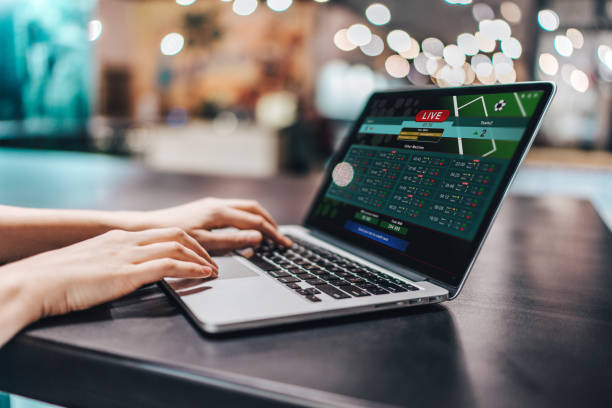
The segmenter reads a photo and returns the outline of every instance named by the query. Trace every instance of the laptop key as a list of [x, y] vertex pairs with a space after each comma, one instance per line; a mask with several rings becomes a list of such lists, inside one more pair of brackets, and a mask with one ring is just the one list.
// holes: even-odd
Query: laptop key
[[362, 278], [355, 276], [351, 276], [353, 277], [347, 277], [346, 280], [354, 284], [363, 283], [366, 281]]
[[272, 277], [277, 278], [292, 276], [290, 274], [285, 271], [276, 269], [278, 270], [272, 270], [266, 272]]
[[344, 299], [352, 297], [350, 296], [346, 293], [338, 289], [333, 286], [328, 284], [324, 284], [324, 285], [317, 286], [317, 289], [335, 299]]
[[316, 279], [318, 278], [314, 275], [307, 273], [299, 273], [301, 274], [297, 274], [297, 277], [303, 280], [309, 280]]
[[393, 293], [404, 292], [405, 292], [408, 290], [392, 283], [388, 283], [386, 284], [380, 284], [380, 286], [389, 291]]
[[320, 294], [321, 292], [315, 288], [306, 288], [305, 291], [307, 294], [312, 295]]
[[266, 271], [275, 270], [279, 268], [277, 266], [272, 264], [266, 260], [260, 257], [256, 256], [247, 259], [250, 261], [258, 267]]
[[307, 295], [306, 298], [307, 299], [313, 302], [320, 302], [321, 300], [321, 299], [314, 295]]
[[301, 289], [299, 285], [295, 283], [288, 283], [285, 285], [291, 289], [298, 290], [296, 289]]
[[308, 284], [315, 286], [324, 285], [328, 283], [322, 280], [317, 278], [318, 279], [313, 279], [308, 281]]
[[375, 295], [377, 295], [388, 294], [389, 292], [377, 286], [372, 286], [374, 287], [370, 287], [366, 288], [367, 291]]
[[282, 283], [289, 283], [300, 282], [300, 279], [298, 279], [294, 277], [283, 277], [277, 279]]
[[335, 286], [340, 287], [349, 285], [351, 284], [347, 281], [343, 280], [332, 280], [334, 281], [330, 281], [329, 283]]
[[349, 285], [350, 286], [346, 286], [342, 287], [342, 290], [353, 296], [358, 297], [360, 297], [369, 296], [370, 294], [363, 290], [355, 286]]

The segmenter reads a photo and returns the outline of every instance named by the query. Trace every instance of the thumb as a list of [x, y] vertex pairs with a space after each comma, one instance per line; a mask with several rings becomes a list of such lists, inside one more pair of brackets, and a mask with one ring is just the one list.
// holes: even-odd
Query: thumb
[[237, 249], [259, 245], [263, 238], [261, 232], [253, 230], [219, 231], [196, 230], [192, 235], [198, 240], [203, 247], [210, 251], [226, 250]]

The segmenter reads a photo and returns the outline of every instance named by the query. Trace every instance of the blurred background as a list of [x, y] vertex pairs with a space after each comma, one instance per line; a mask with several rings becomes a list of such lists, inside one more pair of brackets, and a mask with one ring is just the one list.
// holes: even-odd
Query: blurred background
[[559, 91], [529, 159], [604, 166], [610, 165], [612, 93], [612, 0], [515, 0], [511, 1], [431, 0], [406, 1], [334, 0], [4, 0], [0, 1], [0, 144], [4, 146], [85, 151], [130, 157], [151, 168], [174, 172], [241, 175], [264, 177], [281, 172], [302, 173], [320, 169], [372, 91], [415, 86], [451, 86], [537, 80], [555, 81]]

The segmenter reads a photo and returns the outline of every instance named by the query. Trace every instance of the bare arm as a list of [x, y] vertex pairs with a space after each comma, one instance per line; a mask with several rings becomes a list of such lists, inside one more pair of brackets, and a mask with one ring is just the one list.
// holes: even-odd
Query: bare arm
[[46, 252], [0, 267], [0, 347], [24, 327], [42, 317], [61, 314], [84, 309], [125, 295], [145, 284], [154, 282], [164, 277], [191, 278], [215, 278], [218, 273], [218, 267], [203, 248], [190, 236], [178, 228], [167, 228], [132, 232], [116, 230], [60, 249]]
[[[291, 245], [290, 241], [278, 233], [276, 223], [267, 211], [253, 200], [221, 199], [207, 198], [180, 206], [154, 211], [134, 212], [116, 211], [34, 209], [5, 206], [0, 206], [0, 264], [9, 262], [46, 251], [63, 247], [104, 233], [114, 229], [130, 231], [139, 231], [144, 229], [176, 227], [182, 228], [208, 250], [224, 250], [257, 245], [264, 236], [286, 245]], [[235, 227], [240, 231], [226, 232], [211, 232], [212, 228]]]

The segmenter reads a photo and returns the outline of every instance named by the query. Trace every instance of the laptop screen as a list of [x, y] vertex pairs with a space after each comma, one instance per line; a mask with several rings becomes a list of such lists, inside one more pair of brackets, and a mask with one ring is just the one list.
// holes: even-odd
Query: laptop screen
[[551, 91], [541, 84], [527, 84], [531, 86], [489, 87], [383, 93], [373, 95], [359, 121], [333, 162], [326, 182], [308, 216], [306, 224], [350, 242], [451, 285], [458, 285], [475, 254], [513, 173], [526, 148]]

